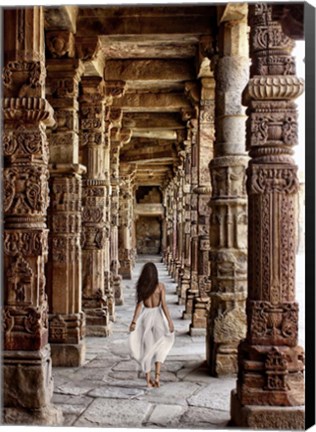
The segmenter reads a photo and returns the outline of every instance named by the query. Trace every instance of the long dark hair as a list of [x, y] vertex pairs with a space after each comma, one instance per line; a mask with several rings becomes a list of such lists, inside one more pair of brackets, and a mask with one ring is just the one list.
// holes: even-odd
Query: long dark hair
[[155, 290], [159, 282], [158, 277], [158, 272], [155, 264], [151, 262], [147, 262], [143, 267], [140, 275], [136, 285], [136, 298], [138, 303], [145, 300], [151, 296]]

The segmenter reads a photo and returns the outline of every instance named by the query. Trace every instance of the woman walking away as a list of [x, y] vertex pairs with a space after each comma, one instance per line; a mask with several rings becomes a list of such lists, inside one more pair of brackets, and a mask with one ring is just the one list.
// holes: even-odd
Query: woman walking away
[[[138, 361], [146, 375], [147, 387], [160, 387], [160, 368], [171, 348], [174, 342], [174, 326], [166, 303], [165, 286], [158, 281], [158, 272], [154, 263], [149, 262], [144, 265], [136, 286], [136, 305], [133, 318], [130, 325], [129, 346], [132, 357]], [[155, 380], [151, 380], [151, 368], [155, 362]]]

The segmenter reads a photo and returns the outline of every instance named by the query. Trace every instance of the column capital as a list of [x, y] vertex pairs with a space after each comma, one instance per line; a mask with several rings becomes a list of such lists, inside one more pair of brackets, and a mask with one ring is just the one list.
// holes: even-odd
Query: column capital
[[91, 37], [76, 36], [75, 39], [76, 51], [78, 58], [82, 60], [83, 61], [87, 61], [92, 60], [96, 58], [101, 48], [101, 45], [98, 37], [95, 36]]
[[119, 80], [105, 80], [105, 92], [106, 96], [111, 96], [114, 98], [118, 98], [122, 97], [125, 93], [126, 89], [126, 85], [125, 81]]
[[47, 53], [47, 58], [57, 58], [59, 59], [64, 58], [75, 58], [75, 39], [74, 34], [68, 30], [57, 30], [53, 31], [45, 31], [45, 38]]

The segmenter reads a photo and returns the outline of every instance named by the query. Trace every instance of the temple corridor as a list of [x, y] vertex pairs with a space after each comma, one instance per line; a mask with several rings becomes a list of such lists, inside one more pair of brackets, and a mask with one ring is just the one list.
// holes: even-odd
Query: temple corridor
[[[182, 319], [183, 307], [178, 304], [175, 292], [177, 285], [168, 274], [166, 267], [161, 261], [161, 256], [144, 256], [137, 260], [132, 279], [124, 281], [123, 288], [125, 303], [117, 308], [116, 319], [112, 334], [107, 339], [92, 337], [87, 339], [86, 348], [86, 362], [79, 368], [53, 368], [54, 386], [53, 402], [62, 409], [64, 417], [64, 426], [134, 427], [144, 427], [208, 429], [224, 429], [230, 420], [230, 392], [234, 387], [235, 377], [231, 376], [220, 378], [211, 377], [208, 372], [205, 360], [205, 337], [188, 335], [190, 320]], [[175, 324], [176, 342], [162, 368], [161, 385], [160, 389], [150, 389], [146, 387], [144, 374], [140, 373], [137, 363], [130, 358], [127, 345], [128, 329], [135, 305], [135, 283], [145, 261], [152, 261], [157, 265], [160, 281], [166, 285], [168, 306]], [[297, 275], [297, 287], [300, 310], [304, 310], [304, 272]], [[305, 334], [304, 321], [302, 317], [299, 328], [300, 346], [305, 346]], [[297, 258], [297, 267], [303, 268], [304, 255], [300, 254]]]
[[[304, 39], [304, 4], [229, 3], [220, 5], [210, 3], [201, 5], [95, 6], [36, 6], [3, 9], [3, 76], [3, 261], [4, 275], [3, 310], [3, 423], [12, 424], [56, 425], [60, 424], [85, 425], [207, 427], [231, 426], [278, 429], [303, 429], [305, 411], [304, 374], [304, 320], [302, 266], [297, 266], [296, 255], [304, 239], [303, 219], [304, 197], [293, 150], [299, 143], [298, 107], [295, 102], [304, 92], [304, 81], [296, 70], [295, 41]], [[176, 342], [166, 364], [160, 389], [146, 390], [125, 343], [132, 310], [134, 281], [147, 255], [159, 256], [159, 273], [168, 286], [168, 297], [176, 324]]]
[[[176, 285], [168, 274], [166, 267], [158, 256], [144, 256], [137, 262], [133, 272], [132, 280], [125, 280], [123, 284], [125, 304], [117, 308], [113, 333], [107, 338], [88, 337], [86, 345], [86, 362], [80, 368], [53, 368], [54, 386], [53, 402], [62, 408], [65, 421], [63, 425], [111, 427], [136, 427], [203, 428], [212, 429], [225, 427], [230, 418], [229, 409], [230, 391], [234, 388], [234, 376], [221, 379], [213, 378], [208, 374], [205, 359], [205, 336], [190, 336], [188, 332], [190, 321], [182, 319], [183, 306], [178, 305], [176, 293]], [[150, 260], [156, 263], [159, 273], [159, 279], [166, 285], [168, 306], [175, 324], [176, 341], [162, 368], [160, 388], [147, 389], [144, 374], [138, 371], [137, 363], [130, 358], [127, 345], [128, 329], [135, 305], [135, 284], [145, 260]]]

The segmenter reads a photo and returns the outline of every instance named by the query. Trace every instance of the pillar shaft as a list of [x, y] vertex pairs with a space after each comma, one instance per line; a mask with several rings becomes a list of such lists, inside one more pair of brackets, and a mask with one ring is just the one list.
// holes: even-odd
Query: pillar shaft
[[198, 187], [194, 190], [198, 195], [198, 294], [194, 299], [192, 317], [192, 321], [190, 327], [190, 333], [197, 335], [205, 335], [207, 326], [207, 317], [210, 304], [210, 272], [209, 253], [210, 249], [209, 232], [210, 207], [208, 205], [211, 189], [211, 181], [208, 166], [213, 157], [214, 127], [214, 113], [215, 83], [213, 78], [209, 77], [201, 79], [201, 90], [198, 131]]
[[83, 77], [81, 83], [80, 110], [80, 148], [82, 160], [87, 169], [83, 180], [82, 203], [83, 208], [82, 217], [82, 256], [83, 278], [83, 309], [86, 314], [86, 323], [87, 335], [102, 336], [108, 335], [110, 330], [108, 300], [105, 291], [105, 269], [106, 239], [109, 235], [106, 231], [107, 203], [107, 186], [105, 158], [106, 147], [105, 136], [105, 94], [104, 83], [100, 77]]
[[[111, 202], [111, 251], [110, 249], [111, 263], [110, 267], [112, 276], [115, 300], [115, 305], [122, 305], [124, 301], [123, 292], [121, 284], [122, 277], [119, 273], [120, 266], [119, 257], [119, 244], [118, 240], [119, 226], [120, 192], [119, 165], [120, 167], [120, 150], [124, 142], [127, 142], [130, 138], [130, 131], [124, 134], [123, 130], [117, 128], [113, 128], [111, 136], [111, 153], [110, 166], [112, 195]], [[122, 111], [119, 112], [115, 111], [115, 115], [112, 111], [111, 117], [122, 117]]]
[[131, 279], [132, 275], [133, 261], [133, 243], [132, 234], [133, 216], [134, 212], [133, 207], [134, 200], [133, 191], [133, 181], [135, 173], [135, 166], [133, 165], [120, 164], [120, 196], [119, 219], [120, 217], [119, 226], [119, 253], [120, 267], [119, 272], [124, 279]]
[[[83, 69], [81, 62], [75, 58], [57, 59], [47, 59], [47, 87], [48, 99], [55, 111], [56, 127], [48, 134], [50, 149], [50, 204], [48, 221], [49, 227], [49, 257], [47, 269], [47, 281], [50, 310], [49, 320], [50, 324], [49, 342], [51, 343], [53, 366], [78, 366], [83, 363], [85, 352], [84, 336], [85, 320], [82, 310], [82, 297], [81, 236], [81, 198], [82, 191], [81, 178], [84, 168], [79, 162], [79, 134], [78, 104], [79, 82]], [[59, 36], [63, 41], [66, 36], [70, 45], [73, 37], [72, 33], [61, 32]], [[45, 36], [49, 47], [50, 31]], [[54, 58], [60, 54], [54, 50]], [[52, 37], [58, 38], [54, 31]]]
[[3, 263], [4, 268], [3, 317], [3, 417], [4, 423], [39, 424], [56, 424], [61, 420], [61, 416], [51, 403], [53, 391], [52, 365], [48, 340], [48, 307], [44, 269], [48, 253], [48, 234], [46, 219], [48, 203], [48, 167], [49, 151], [45, 128], [54, 124], [52, 108], [45, 98], [44, 27], [43, 11], [41, 7], [30, 7], [25, 9], [9, 9], [4, 11], [4, 35], [3, 106], [4, 133], [3, 140], [4, 166], [3, 171], [4, 198], [3, 209], [4, 214]]
[[184, 235], [183, 234], [183, 216], [184, 211], [183, 198], [183, 178], [184, 176], [183, 161], [180, 155], [180, 163], [178, 167], [177, 172], [175, 186], [176, 190], [175, 191], [177, 199], [175, 203], [176, 209], [176, 223], [177, 235], [176, 252], [174, 272], [174, 276], [175, 282], [179, 284], [182, 272], [183, 258]]
[[247, 28], [246, 18], [239, 21], [221, 21], [218, 39], [219, 55], [215, 64], [216, 92], [216, 140], [214, 148], [214, 157], [210, 165], [212, 188], [210, 230], [211, 258], [211, 305], [207, 333], [207, 360], [211, 374], [216, 376], [237, 373], [237, 347], [240, 340], [245, 337], [246, 323], [245, 302], [246, 298], [247, 226], [245, 175], [247, 159], [245, 155], [245, 123], [246, 117], [241, 102], [241, 94], [247, 82], [249, 61], [248, 57]]
[[184, 140], [184, 150], [185, 154], [184, 159], [184, 170], [183, 193], [184, 213], [184, 217], [183, 224], [184, 222], [183, 233], [184, 237], [183, 254], [183, 273], [180, 280], [179, 285], [178, 295], [179, 299], [179, 304], [185, 304], [186, 298], [186, 293], [190, 286], [191, 274], [191, 213], [190, 211], [191, 203], [191, 140]]
[[190, 239], [191, 241], [190, 246], [191, 250], [190, 254], [191, 258], [190, 281], [190, 286], [186, 293], [186, 299], [185, 310], [183, 313], [183, 319], [191, 319], [192, 317], [193, 305], [195, 296], [198, 295], [198, 195], [195, 190], [198, 186], [198, 146], [197, 141], [198, 123], [197, 119], [192, 119], [189, 124], [190, 128], [191, 142], [191, 190], [190, 217], [191, 221], [190, 232]]
[[111, 186], [112, 190], [111, 209], [111, 264], [110, 266], [113, 277], [113, 281], [115, 297], [115, 304], [118, 305], [123, 304], [124, 299], [123, 296], [123, 291], [121, 285], [121, 277], [119, 274], [120, 262], [119, 264], [118, 243], [119, 212], [119, 196], [120, 192], [119, 179], [119, 158], [121, 143], [120, 141], [111, 140]]
[[[244, 95], [244, 102], [248, 105], [247, 146], [251, 158], [247, 172], [247, 189], [249, 201], [248, 266], [247, 339], [238, 347], [239, 365], [237, 392], [233, 393], [232, 406], [233, 421], [242, 426], [248, 425], [257, 406], [262, 406], [258, 420], [263, 428], [304, 428], [304, 419], [298, 407], [304, 404], [304, 352], [298, 344], [298, 305], [295, 301], [295, 252], [296, 240], [295, 219], [295, 206], [299, 185], [296, 166], [292, 158], [292, 148], [298, 141], [297, 113], [296, 106], [292, 101], [303, 92], [303, 82], [296, 77], [294, 59], [290, 54], [295, 43], [284, 34], [280, 24], [271, 19], [272, 6], [265, 4], [251, 5], [249, 20], [251, 28], [250, 38], [252, 59], [251, 78]], [[279, 409], [277, 417], [273, 414], [277, 407], [293, 407], [289, 409]], [[237, 410], [243, 415], [237, 416]]]

